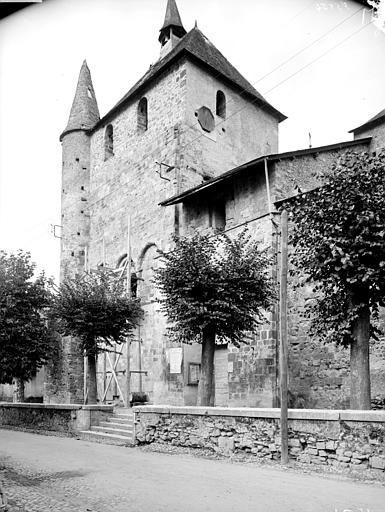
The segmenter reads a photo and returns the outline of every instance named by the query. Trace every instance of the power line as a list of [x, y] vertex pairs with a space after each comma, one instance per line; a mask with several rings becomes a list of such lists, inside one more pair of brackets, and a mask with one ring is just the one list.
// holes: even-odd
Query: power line
[[[267, 94], [293, 77], [336, 48], [374, 22], [370, 21], [333, 46], [311, 61], [281, 81], [263, 94]], [[361, 7], [352, 14], [327, 31], [327, 32], [301, 50], [285, 61], [278, 67], [285, 64], [330, 33], [343, 23], [354, 16], [358, 12], [362, 10]], [[256, 103], [260, 100], [257, 98], [250, 101], [249, 104], [237, 110], [231, 114], [226, 119], [217, 122], [216, 127], [221, 125], [234, 116], [247, 108], [250, 103], [252, 104]], [[113, 183], [120, 179], [120, 175], [117, 176], [101, 184], [92, 191], [94, 193], [105, 186]], [[198, 135], [198, 136], [182, 146], [181, 150], [183, 150], [190, 145], [206, 135], [202, 133]], [[199, 125], [197, 124], [188, 126], [185, 130], [181, 131], [178, 135], [182, 135]], [[156, 154], [160, 150], [155, 150], [147, 154], [142, 157], [142, 160], [146, 159]], [[91, 206], [115, 192], [113, 190], [101, 198], [93, 202]], [[123, 142], [114, 147], [119, 147], [128, 142]], [[133, 161], [131, 165], [137, 164], [138, 162]], [[246, 89], [243, 89], [240, 94], [244, 93]], [[258, 81], [262, 80], [266, 75], [258, 80]], [[160, 135], [165, 135], [166, 131]], [[151, 141], [148, 142], [150, 145]]]
[[[259, 82], [271, 74], [282, 66], [289, 62], [325, 37], [335, 30], [363, 9], [359, 8], [350, 15], [316, 39], [284, 61], [268, 73], [261, 77], [255, 84]], [[299, 70], [280, 82], [278, 85], [263, 94], [267, 94], [276, 87], [280, 85], [309, 65], [316, 61], [319, 57], [318, 57]], [[236, 114], [244, 110], [248, 106], [245, 106], [231, 114], [225, 119], [217, 122], [216, 127], [221, 125]], [[183, 135], [196, 127], [200, 127], [198, 121], [197, 123], [190, 125], [179, 133], [179, 135]], [[109, 183], [112, 183], [120, 177], [118, 176], [102, 184], [92, 191], [94, 192], [98, 190]], [[182, 149], [185, 149], [186, 147], [205, 135], [203, 132], [199, 136], [183, 146]], [[144, 159], [156, 154], [158, 150], [156, 150], [142, 157]], [[242, 96], [247, 90], [243, 88], [239, 94]], [[256, 99], [249, 102], [253, 104], [258, 102], [260, 100]], [[123, 142], [114, 147], [120, 147], [127, 142]], [[372, 22], [370, 22], [357, 30], [359, 31]], [[234, 100], [227, 101], [227, 105], [236, 101]], [[343, 42], [343, 41], [331, 48], [333, 49]], [[220, 76], [219, 72], [214, 78]], [[322, 56], [329, 52], [328, 51], [321, 55]], [[166, 133], [165, 131], [162, 135]]]

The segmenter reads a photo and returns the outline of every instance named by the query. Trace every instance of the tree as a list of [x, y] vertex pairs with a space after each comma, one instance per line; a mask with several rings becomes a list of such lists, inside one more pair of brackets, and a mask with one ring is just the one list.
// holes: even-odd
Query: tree
[[55, 349], [55, 343], [54, 338], [50, 333], [46, 319], [45, 312], [50, 303], [50, 286], [51, 282], [42, 272], [34, 279], [35, 265], [31, 260], [30, 254], [20, 250], [15, 254], [9, 254], [0, 250], [0, 383], [11, 383], [15, 378], [17, 383], [17, 401], [24, 401], [24, 382], [34, 377], [36, 373], [51, 357]]
[[237, 346], [245, 341], [244, 336], [245, 332], [255, 330], [264, 317], [263, 312], [271, 306], [275, 295], [272, 283], [269, 277], [270, 259], [265, 251], [260, 251], [257, 242], [253, 241], [244, 232], [232, 240], [226, 235], [213, 236], [196, 234], [191, 238], [175, 238], [175, 247], [171, 252], [163, 253], [163, 266], [155, 271], [155, 281], [163, 295], [161, 306], [172, 325], [170, 329], [174, 336], [181, 342], [188, 343], [197, 342], [202, 344], [202, 353], [199, 398], [200, 405], [214, 405], [214, 359], [215, 343], [231, 342]]
[[351, 409], [370, 409], [369, 337], [376, 341], [378, 308], [384, 305], [385, 283], [385, 152], [376, 153], [349, 153], [341, 157], [325, 177], [325, 185], [299, 196], [287, 206], [291, 213], [292, 225], [290, 240], [294, 248], [292, 259], [297, 272], [304, 272], [308, 283], [313, 283], [316, 295], [314, 304], [308, 308], [308, 316], [312, 318], [311, 332], [324, 340], [350, 347], [351, 389]]
[[139, 300], [128, 296], [124, 291], [124, 282], [106, 271], [100, 271], [89, 273], [84, 273], [82, 276], [64, 281], [57, 290], [54, 299], [51, 314], [57, 323], [59, 332], [64, 335], [79, 338], [81, 349], [87, 355], [88, 404], [97, 403], [96, 359], [98, 353], [109, 350], [114, 343], [122, 344], [138, 324], [142, 315], [142, 311]]

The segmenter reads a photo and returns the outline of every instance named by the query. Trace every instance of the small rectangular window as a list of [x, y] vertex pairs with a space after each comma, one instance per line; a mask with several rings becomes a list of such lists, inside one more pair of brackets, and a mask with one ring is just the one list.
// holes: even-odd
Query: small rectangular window
[[225, 229], [226, 223], [226, 206], [224, 201], [219, 201], [214, 203], [209, 206], [209, 226], [217, 230], [222, 231]]

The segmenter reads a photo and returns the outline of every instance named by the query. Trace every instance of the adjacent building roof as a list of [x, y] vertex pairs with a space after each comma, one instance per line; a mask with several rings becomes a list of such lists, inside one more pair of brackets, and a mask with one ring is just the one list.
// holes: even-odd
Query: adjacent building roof
[[97, 123], [100, 118], [99, 111], [90, 73], [86, 60], [84, 60], [81, 68], [74, 98], [67, 125], [60, 137], [60, 142], [64, 135], [72, 131], [79, 130], [89, 130]]
[[349, 131], [349, 133], [351, 133], [360, 132], [373, 127], [384, 122], [385, 122], [385, 109], [384, 109], [365, 123], [362, 125]]
[[102, 125], [110, 118], [131, 99], [146, 87], [150, 82], [154, 80], [167, 68], [174, 62], [185, 56], [191, 59], [199, 65], [203, 66], [214, 74], [227, 82], [234, 87], [246, 97], [281, 121], [285, 120], [286, 116], [269, 104], [265, 99], [237, 70], [216, 48], [197, 27], [195, 27], [182, 38], [179, 44], [162, 59], [156, 62], [147, 72], [127, 93], [97, 124], [94, 128], [95, 129]]
[[186, 200], [226, 181], [233, 178], [238, 175], [253, 168], [267, 160], [268, 162], [272, 162], [286, 159], [290, 159], [306, 155], [316, 154], [322, 152], [341, 149], [363, 144], [369, 144], [372, 138], [370, 137], [365, 138], [312, 148], [261, 156], [255, 159], [222, 174], [210, 180], [159, 203], [160, 206], [168, 206], [184, 202]]

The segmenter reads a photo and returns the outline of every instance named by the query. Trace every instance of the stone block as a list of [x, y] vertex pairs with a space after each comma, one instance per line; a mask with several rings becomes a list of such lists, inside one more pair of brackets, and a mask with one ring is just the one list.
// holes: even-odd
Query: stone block
[[335, 450], [336, 446], [336, 442], [334, 441], [330, 441], [330, 440], [325, 443], [325, 449], [328, 450]]
[[300, 447], [301, 445], [300, 441], [298, 440], [300, 439], [289, 439], [288, 442], [288, 446], [291, 447]]
[[375, 469], [379, 469], [384, 470], [385, 468], [385, 457], [373, 456], [375, 457], [370, 457], [369, 462], [370, 466]]
[[316, 442], [316, 448], [319, 450], [325, 450], [326, 446], [326, 443], [324, 442]]
[[308, 454], [313, 455], [318, 455], [318, 450], [315, 448], [307, 448], [306, 451]]
[[226, 437], [222, 436], [218, 438], [218, 451], [221, 453], [228, 455], [234, 451], [234, 438], [232, 437]]

